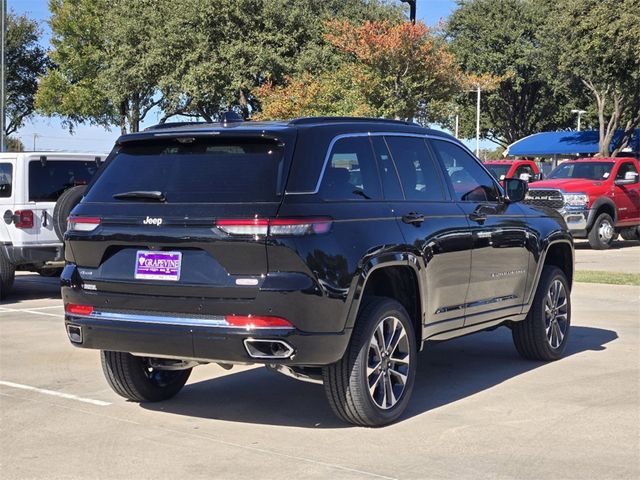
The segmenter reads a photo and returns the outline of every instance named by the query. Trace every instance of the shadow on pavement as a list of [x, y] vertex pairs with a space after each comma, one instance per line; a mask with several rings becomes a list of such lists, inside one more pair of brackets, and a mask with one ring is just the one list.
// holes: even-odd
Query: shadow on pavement
[[13, 287], [7, 298], [1, 301], [1, 305], [9, 307], [22, 301], [40, 299], [61, 299], [60, 286], [60, 281], [58, 277], [43, 277], [35, 273], [25, 274], [18, 273], [15, 278], [15, 282]]
[[[640, 246], [640, 241], [625, 241], [617, 240], [619, 241], [614, 241], [611, 245], [608, 250], [616, 250]], [[574, 244], [574, 248], [577, 250], [592, 250], [592, 249], [588, 242], [584, 241], [576, 241]]]
[[[298, 381], [260, 368], [229, 374], [218, 378], [190, 384], [175, 398], [167, 402], [141, 404], [144, 409], [192, 417], [246, 423], [314, 428], [340, 428], [349, 427], [334, 416], [325, 398], [322, 386]], [[401, 421], [473, 395], [521, 374], [548, 365], [543, 362], [527, 361], [519, 357], [512, 343], [510, 329], [501, 328], [492, 332], [486, 332], [427, 346], [421, 355], [412, 399]], [[615, 331], [574, 325], [565, 357], [586, 351], [600, 351], [606, 349], [605, 345], [618, 337]]]

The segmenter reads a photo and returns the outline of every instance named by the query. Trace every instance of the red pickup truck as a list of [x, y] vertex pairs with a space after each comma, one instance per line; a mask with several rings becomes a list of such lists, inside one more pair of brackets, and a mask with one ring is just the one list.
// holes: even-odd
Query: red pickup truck
[[557, 209], [563, 216], [574, 237], [579, 238], [588, 238], [591, 247], [595, 249], [607, 249], [619, 234], [626, 240], [640, 240], [640, 166], [637, 159], [625, 157], [618, 158], [584, 158], [564, 162], [551, 172], [547, 179], [531, 184], [525, 203], [545, 206]]
[[540, 180], [542, 177], [539, 169], [536, 163], [530, 160], [489, 160], [484, 162], [485, 166], [494, 177], [501, 182], [507, 178], [516, 178], [525, 180], [529, 182]]

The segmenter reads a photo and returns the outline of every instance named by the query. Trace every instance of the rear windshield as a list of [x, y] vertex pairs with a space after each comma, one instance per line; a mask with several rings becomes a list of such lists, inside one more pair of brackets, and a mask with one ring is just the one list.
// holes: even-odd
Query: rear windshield
[[265, 202], [277, 201], [280, 195], [283, 166], [283, 150], [274, 142], [261, 139], [216, 139], [212, 140], [194, 140], [189, 143], [181, 143], [175, 140], [168, 140], [164, 142], [141, 142], [124, 146], [110, 162], [91, 188], [86, 197], [87, 202], [132, 202], [131, 198], [114, 199], [114, 195], [129, 192], [161, 192], [167, 203]]
[[483, 164], [487, 169], [497, 180], [502, 180], [507, 174], [511, 166], [510, 165], [490, 164]]
[[50, 160], [43, 162], [39, 160], [34, 160], [29, 163], [29, 201], [55, 202], [64, 191], [71, 187], [79, 185], [85, 185], [89, 183], [96, 172], [98, 167], [95, 161]]
[[550, 174], [548, 178], [553, 179], [561, 179], [568, 178], [598, 180], [604, 180], [608, 178], [614, 163], [612, 162], [568, 162], [560, 165]]

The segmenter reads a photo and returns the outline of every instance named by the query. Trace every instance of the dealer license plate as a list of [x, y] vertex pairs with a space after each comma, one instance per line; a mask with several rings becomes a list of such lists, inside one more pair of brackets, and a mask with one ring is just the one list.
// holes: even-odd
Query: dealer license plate
[[182, 252], [141, 251], [137, 251], [136, 258], [135, 275], [135, 279], [148, 279], [153, 280], [176, 281], [180, 280]]

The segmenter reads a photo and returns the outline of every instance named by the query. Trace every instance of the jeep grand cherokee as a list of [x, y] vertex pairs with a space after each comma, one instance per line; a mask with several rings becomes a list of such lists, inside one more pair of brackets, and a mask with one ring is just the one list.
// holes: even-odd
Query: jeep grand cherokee
[[518, 353], [533, 360], [559, 359], [569, 336], [573, 246], [565, 224], [555, 211], [518, 203], [527, 191], [525, 181], [507, 179], [505, 191], [462, 144], [449, 135], [405, 122], [349, 118], [308, 118], [283, 122], [182, 125], [122, 136], [69, 219], [65, 268], [61, 278], [68, 337], [75, 346], [100, 350], [105, 377], [117, 394], [138, 402], [166, 400], [182, 389], [193, 367], [205, 363], [236, 364], [259, 363], [296, 378], [323, 383], [330, 406], [343, 421], [375, 427], [397, 420], [410, 400], [420, 351], [431, 341], [443, 340], [503, 325], [511, 328]]

